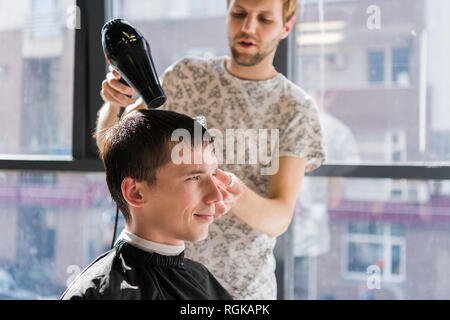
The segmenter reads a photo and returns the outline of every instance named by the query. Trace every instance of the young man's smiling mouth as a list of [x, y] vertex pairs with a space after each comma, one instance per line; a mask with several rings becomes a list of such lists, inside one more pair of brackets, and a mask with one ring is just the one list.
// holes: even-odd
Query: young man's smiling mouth
[[214, 208], [208, 208], [207, 210], [203, 210], [199, 212], [194, 213], [194, 217], [204, 220], [207, 222], [211, 222], [214, 220], [214, 216], [215, 212], [214, 213]]

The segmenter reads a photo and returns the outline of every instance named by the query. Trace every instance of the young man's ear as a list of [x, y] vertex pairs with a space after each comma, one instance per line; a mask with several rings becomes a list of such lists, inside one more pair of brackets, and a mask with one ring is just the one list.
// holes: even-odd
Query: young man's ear
[[142, 190], [143, 186], [142, 182], [139, 182], [132, 178], [128, 177], [127, 176], [122, 182], [121, 186], [122, 194], [125, 200], [128, 204], [129, 206], [136, 207], [138, 208], [143, 206], [145, 202], [144, 194]]
[[293, 28], [295, 24], [296, 16], [294, 16], [284, 24], [281, 36], [281, 39], [285, 39], [289, 34]]

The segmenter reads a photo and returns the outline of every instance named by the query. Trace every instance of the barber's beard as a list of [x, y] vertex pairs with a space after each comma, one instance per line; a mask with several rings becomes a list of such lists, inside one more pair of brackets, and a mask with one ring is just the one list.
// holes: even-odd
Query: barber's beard
[[266, 45], [259, 49], [257, 53], [253, 54], [243, 53], [237, 51], [234, 45], [230, 47], [233, 60], [239, 65], [249, 67], [254, 66], [258, 64], [262, 61], [269, 55], [273, 53], [276, 50], [280, 40], [277, 38], [275, 38]]

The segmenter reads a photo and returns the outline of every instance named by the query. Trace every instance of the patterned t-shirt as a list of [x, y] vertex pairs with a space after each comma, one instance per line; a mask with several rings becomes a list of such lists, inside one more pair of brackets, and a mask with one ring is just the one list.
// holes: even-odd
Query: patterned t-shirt
[[[237, 140], [248, 134], [247, 147], [251, 141], [258, 143], [261, 136], [266, 137], [266, 155], [276, 157], [278, 149], [278, 156], [292, 156], [307, 159], [307, 172], [317, 168], [325, 159], [318, 110], [312, 99], [300, 88], [280, 74], [268, 80], [260, 81], [243, 80], [233, 76], [225, 69], [224, 57], [208, 59], [186, 58], [176, 63], [167, 70], [163, 78], [163, 88], [168, 98], [164, 108], [194, 117], [204, 115], [209, 130], [220, 133], [225, 139], [232, 138]], [[253, 229], [233, 214], [232, 210], [210, 225], [208, 239], [195, 243], [186, 243], [186, 256], [205, 265], [231, 294], [236, 299], [276, 299], [275, 259], [273, 253], [276, 239]], [[270, 175], [263, 173], [262, 168], [277, 168], [272, 162], [251, 160], [250, 151], [245, 156], [245, 162], [239, 154], [239, 147], [232, 147], [223, 141], [223, 153], [219, 161], [219, 167], [236, 175], [251, 189], [263, 197], [267, 197]], [[260, 154], [264, 142], [257, 145], [258, 159], [265, 159]]]

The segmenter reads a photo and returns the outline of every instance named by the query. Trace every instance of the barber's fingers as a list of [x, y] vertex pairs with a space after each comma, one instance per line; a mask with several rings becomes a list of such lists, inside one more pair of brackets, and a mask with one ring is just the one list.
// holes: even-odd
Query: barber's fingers
[[101, 96], [104, 101], [113, 105], [120, 106], [122, 105], [122, 103], [116, 99], [111, 94], [108, 90], [102, 89], [100, 95], [101, 93]]
[[239, 196], [243, 191], [244, 190], [243, 185], [239, 178], [237, 178], [237, 176], [232, 173], [223, 171], [219, 169], [217, 169], [215, 177], [218, 185], [220, 185], [235, 196]]
[[226, 205], [229, 200], [230, 200], [230, 196], [229, 192], [223, 184], [217, 184], [217, 186], [221, 194], [222, 200]]
[[130, 95], [132, 96], [136, 94], [136, 92], [131, 87], [120, 82], [120, 74], [118, 78], [115, 76], [113, 72], [107, 73], [106, 80], [111, 88], [122, 94], [126, 95]]
[[101, 97], [107, 102], [121, 106], [127, 106], [136, 102], [137, 101], [133, 99], [128, 97], [127, 95], [123, 94], [111, 87], [107, 80], [104, 80], [102, 84]]
[[113, 74], [116, 78], [116, 79], [120, 79], [121, 75], [120, 77], [119, 71], [118, 73], [110, 64], [108, 67], [109, 72]]
[[119, 72], [110, 65], [109, 64], [108, 70], [109, 68], [109, 72], [113, 75], [115, 79], [120, 80], [121, 76]]
[[218, 201], [220, 202], [215, 203], [215, 207], [214, 218], [216, 219], [220, 217], [224, 214], [227, 213], [227, 207], [223, 201]]
[[227, 186], [231, 183], [231, 176], [224, 171], [217, 169], [215, 173], [215, 177], [220, 183], [222, 185], [226, 187]]

